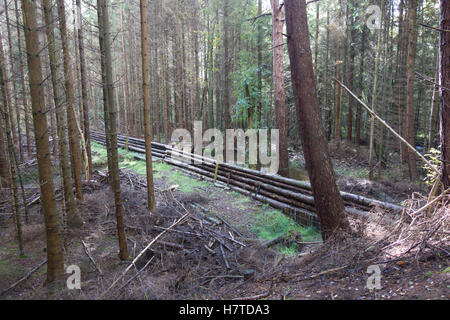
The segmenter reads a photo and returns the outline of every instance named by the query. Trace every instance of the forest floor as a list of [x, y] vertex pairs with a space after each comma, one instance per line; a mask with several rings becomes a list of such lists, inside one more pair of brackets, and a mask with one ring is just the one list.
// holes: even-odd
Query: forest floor
[[[66, 239], [65, 266], [76, 265], [81, 269], [81, 290], [60, 289], [57, 293], [44, 290], [46, 264], [25, 280], [7, 292], [1, 293], [46, 259], [45, 229], [39, 203], [30, 206], [29, 222], [23, 228], [26, 257], [19, 257], [14, 227], [9, 208], [9, 195], [3, 192], [0, 198], [0, 244], [0, 299], [198, 299], [446, 299], [450, 298], [449, 237], [450, 196], [444, 197], [439, 206], [433, 208], [431, 217], [427, 217], [423, 212], [415, 213], [424, 203], [424, 197], [414, 192], [414, 198], [405, 202], [406, 209], [401, 216], [373, 209], [370, 219], [349, 217], [353, 232], [342, 239], [334, 239], [323, 244], [319, 233], [311, 227], [303, 227], [273, 208], [255, 200], [209, 182], [196, 179], [164, 163], [153, 162], [157, 211], [151, 215], [146, 209], [145, 164], [124, 151], [120, 151], [121, 180], [126, 229], [130, 259], [122, 262], [118, 259], [118, 245], [114, 213], [114, 198], [105, 175], [106, 151], [99, 145], [93, 144], [96, 173], [83, 185], [84, 201], [77, 206], [85, 225], [78, 230], [69, 230]], [[402, 180], [369, 183], [358, 177], [363, 167], [344, 161], [335, 165], [340, 187], [349, 191], [382, 198], [384, 194], [396, 203], [411, 197], [408, 183], [401, 189]], [[37, 169], [35, 163], [24, 167], [24, 178], [29, 198], [37, 193]], [[380, 289], [368, 290], [367, 285], [370, 274], [366, 272], [370, 265], [377, 265], [381, 268]], [[137, 261], [133, 267], [111, 288], [112, 284], [151, 241], [163, 232], [165, 232]], [[282, 241], [270, 246], [266, 241], [285, 235]], [[302, 158], [299, 153], [294, 161]]]

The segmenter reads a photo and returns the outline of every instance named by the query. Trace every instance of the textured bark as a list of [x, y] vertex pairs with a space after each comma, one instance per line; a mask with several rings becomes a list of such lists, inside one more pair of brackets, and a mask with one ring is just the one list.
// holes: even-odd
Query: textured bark
[[441, 140], [442, 172], [442, 176], [441, 178], [444, 188], [450, 188], [450, 89], [450, 33], [448, 30], [450, 30], [450, 0], [441, 0], [441, 9], [440, 26], [441, 30], [446, 30], [448, 31], [441, 31], [440, 40], [440, 54], [441, 58], [440, 73], [440, 100]]
[[[87, 75], [86, 61], [84, 49], [83, 26], [81, 11], [81, 0], [76, 0], [78, 23], [77, 33], [78, 35], [78, 44], [80, 64], [80, 73], [81, 83], [83, 114], [83, 122], [85, 145], [87, 156], [88, 164], [87, 162], [89, 176], [91, 176], [93, 171], [92, 164], [91, 148], [90, 137], [90, 133], [89, 112], [90, 110], [88, 94]], [[87, 179], [89, 177], [84, 177]]]
[[282, 9], [280, 9], [279, 0], [271, 0], [272, 12], [272, 23], [273, 29], [272, 33], [273, 41], [273, 75], [274, 97], [275, 119], [276, 127], [279, 131], [279, 168], [280, 166], [279, 174], [286, 177], [289, 173], [289, 161], [287, 139], [287, 120], [286, 122], [287, 109], [285, 103], [284, 80], [283, 46], [283, 22]]
[[[229, 44], [229, 13], [230, 7], [229, 0], [224, 0], [223, 4], [224, 16], [224, 85], [224, 106], [225, 118], [224, 129], [231, 129], [230, 104], [230, 67]], [[226, 137], [225, 138], [225, 144], [227, 144]], [[225, 161], [229, 160], [225, 156]]]
[[17, 23], [16, 24], [17, 37], [18, 49], [20, 78], [22, 90], [22, 101], [24, 113], [25, 131], [26, 135], [27, 147], [27, 152], [30, 156], [32, 152], [31, 149], [31, 135], [29, 115], [29, 108], [28, 97], [25, 84], [24, 66], [22, 54], [22, 45], [20, 24], [19, 21], [18, 0], [14, 0], [15, 10], [15, 14]]
[[[355, 20], [353, 17], [353, 11], [352, 6], [354, 5], [352, 2], [348, 9], [351, 10], [350, 17], [351, 21], [349, 27], [351, 28], [350, 33], [350, 40], [349, 59], [350, 57], [349, 66], [349, 87], [353, 92], [354, 80], [354, 72], [355, 52], [356, 32], [354, 24], [355, 24]], [[352, 141], [353, 133], [353, 99], [350, 95], [348, 98], [348, 107], [347, 130], [347, 141], [350, 142]]]
[[[6, 131], [8, 150], [10, 175], [11, 179], [11, 190], [12, 208], [14, 208], [14, 215], [15, 221], [18, 240], [19, 251], [19, 255], [24, 255], [22, 233], [22, 228], [20, 212], [20, 207], [18, 198], [17, 177], [16, 169], [15, 164], [18, 163], [15, 152], [12, 138], [10, 120], [8, 116], [8, 101], [7, 97], [6, 84], [3, 72], [3, 68], [0, 68], [0, 82], [2, 101], [2, 106], [0, 110], [1, 114], [1, 118], [3, 119], [5, 125]], [[0, 62], [3, 66], [5, 59], [2, 42], [1, 33], [0, 36]]]
[[109, 21], [108, 11], [108, 7], [105, 0], [97, 0], [98, 19], [99, 29], [99, 39], [101, 51], [103, 90], [105, 115], [108, 114], [108, 129], [106, 133], [106, 140], [109, 140], [110, 165], [109, 169], [114, 195], [116, 220], [118, 233], [119, 247], [119, 257], [122, 261], [128, 258], [128, 252], [123, 213], [118, 162], [117, 135], [116, 129], [117, 115], [117, 110], [114, 101], [114, 88], [112, 66], [111, 45]]
[[[341, 127], [340, 118], [341, 110], [340, 112], [341, 102], [341, 92], [340, 87], [336, 84], [335, 91], [335, 99], [334, 122], [334, 138], [338, 146], [339, 146], [341, 138]], [[341, 75], [340, 75], [341, 53], [341, 37], [340, 30], [337, 30], [336, 56], [336, 78], [339, 82]], [[339, 0], [338, 9], [338, 24], [342, 23], [341, 22], [341, 10], [342, 6], [341, 4], [341, 0]], [[299, 0], [302, 1], [304, 0]]]
[[72, 227], [77, 227], [81, 226], [81, 220], [78, 215], [73, 192], [73, 185], [69, 160], [69, 156], [67, 143], [66, 126], [64, 115], [64, 105], [62, 99], [62, 94], [58, 80], [58, 61], [56, 55], [56, 51], [54, 31], [54, 19], [51, 8], [52, 8], [52, 0], [43, 0], [43, 8], [46, 27], [46, 32], [48, 43], [48, 53], [49, 57], [51, 78], [53, 90], [53, 98], [55, 107], [58, 139], [60, 168], [62, 177], [64, 195], [65, 209], [68, 225]]
[[[375, 62], [374, 79], [372, 91], [372, 98], [371, 103], [372, 101], [371, 107], [374, 112], [376, 112], [375, 107], [377, 104], [377, 99], [378, 85], [381, 51], [382, 29], [380, 28], [378, 31], [378, 35], [377, 42]], [[369, 161], [369, 180], [373, 180], [374, 164], [374, 158], [375, 154], [374, 150], [375, 128], [375, 121], [374, 117], [371, 117], [370, 124]], [[383, 21], [384, 15], [384, 8], [385, 0], [381, 0], [381, 10], [382, 12], [381, 21]]]
[[285, 0], [286, 20], [288, 37], [288, 48], [291, 65], [291, 75], [297, 113], [297, 119], [301, 135], [306, 164], [313, 192], [317, 214], [320, 220], [322, 236], [325, 240], [329, 238], [333, 232], [340, 230], [349, 230], [349, 224], [344, 209], [343, 202], [336, 184], [332, 165], [327, 146], [327, 142], [320, 118], [316, 90], [316, 86], [313, 68], [309, 37], [305, 0]]
[[44, 93], [41, 63], [39, 54], [41, 51], [39, 45], [39, 31], [36, 18], [36, 5], [35, 1], [27, 0], [21, 0], [24, 25], [24, 31], [26, 43], [27, 60], [29, 75], [29, 82], [31, 98], [37, 157], [41, 199], [42, 207], [46, 229], [47, 247], [47, 281], [49, 283], [62, 278], [64, 274], [62, 249], [57, 210], [54, 191], [53, 177], [51, 167], [49, 141], [47, 121], [45, 112]]
[[[414, 110], [414, 89], [415, 67], [416, 43], [416, 24], [417, 0], [408, 0], [408, 46], [407, 69], [407, 87], [406, 120], [406, 140], [413, 146], [415, 146]], [[414, 153], [411, 150], [407, 149], [408, 163], [410, 180], [414, 181], [418, 179], [418, 174], [416, 161]]]
[[80, 136], [77, 126], [76, 120], [75, 107], [74, 84], [72, 70], [73, 66], [71, 64], [68, 43], [64, 0], [57, 0], [58, 14], [63, 54], [64, 76], [65, 81], [66, 100], [67, 118], [68, 126], [69, 144], [71, 159], [71, 165], [76, 193], [76, 198], [81, 201], [83, 200], [81, 174], [81, 159]]
[[437, 132], [437, 120], [439, 113], [439, 93], [438, 95], [439, 89], [439, 74], [440, 66], [439, 51], [437, 57], [437, 64], [435, 76], [435, 85], [433, 86], [431, 103], [429, 120], [428, 127], [428, 150], [434, 146], [435, 137]]
[[9, 160], [7, 155], [6, 142], [7, 144], [6, 137], [6, 129], [5, 125], [1, 119], [0, 117], [0, 187], [2, 188], [6, 188], [10, 186], [10, 175], [9, 168], [8, 163], [9, 165]]
[[[14, 107], [16, 116], [17, 126], [17, 139], [19, 153], [21, 162], [24, 162], [23, 151], [22, 139], [21, 124], [21, 117], [19, 105], [18, 100], [17, 88], [15, 79], [11, 79], [13, 88], [14, 98]], [[6, 22], [8, 43], [9, 58], [9, 62], [11, 66], [11, 72], [14, 78], [16, 75], [16, 67], [14, 61], [12, 39], [10, 25], [8, 4], [7, 0], [4, 0], [4, 6]], [[13, 129], [13, 125], [11, 128]]]
[[140, 0], [141, 31], [141, 47], [142, 69], [142, 78], [143, 82], [142, 84], [144, 108], [144, 121], [145, 129], [144, 133], [145, 137], [146, 163], [147, 186], [148, 208], [151, 212], [155, 210], [155, 201], [152, 166], [152, 158], [151, 135], [152, 131], [150, 109], [151, 109], [150, 102], [149, 70], [148, 43], [147, 16], [147, 5], [146, 0]]
[[126, 47], [125, 36], [124, 22], [123, 9], [123, 5], [122, 3], [120, 12], [121, 20], [121, 34], [122, 56], [123, 61], [124, 85], [124, 94], [125, 110], [124, 115], [125, 113], [125, 120], [127, 136], [131, 134], [130, 130], [132, 126], [131, 123], [131, 118], [130, 113], [131, 115], [130, 102], [130, 95], [128, 75], [128, 63]]
[[[366, 33], [364, 29], [363, 28], [362, 34], [362, 38], [361, 53], [359, 71], [359, 84], [360, 96], [362, 97], [363, 92], [364, 74], [365, 49]], [[355, 128], [355, 142], [357, 146], [360, 146], [361, 142], [361, 125], [362, 109], [360, 105], [358, 103], [357, 108]]]
[[[257, 50], [258, 72], [258, 87], [259, 97], [258, 101], [257, 110], [258, 127], [262, 126], [261, 120], [262, 106], [262, 43], [263, 39], [261, 24], [262, 23], [258, 22], [257, 33]], [[262, 13], [262, 0], [258, 0], [258, 15], [259, 17]], [[225, 61], [229, 61], [225, 57]], [[259, 157], [259, 153], [258, 151], [258, 155]]]

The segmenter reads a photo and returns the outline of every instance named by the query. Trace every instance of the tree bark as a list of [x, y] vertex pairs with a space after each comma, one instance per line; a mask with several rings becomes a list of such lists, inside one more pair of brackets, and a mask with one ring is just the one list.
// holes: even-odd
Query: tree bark
[[51, 167], [49, 141], [47, 121], [45, 111], [44, 94], [41, 63], [39, 54], [41, 51], [39, 47], [39, 30], [36, 17], [36, 2], [29, 0], [21, 0], [24, 25], [24, 31], [26, 43], [27, 60], [29, 75], [29, 82], [31, 97], [33, 121], [35, 132], [35, 143], [36, 147], [42, 209], [44, 216], [46, 229], [47, 247], [47, 282], [49, 283], [62, 278], [64, 274], [62, 249], [57, 210], [54, 191], [53, 177]]
[[80, 137], [76, 123], [74, 86], [70, 56], [68, 45], [68, 41], [66, 24], [65, 7], [64, 0], [57, 0], [59, 23], [62, 44], [63, 58], [65, 84], [67, 104], [67, 116], [69, 139], [69, 144], [71, 157], [72, 173], [73, 176], [77, 199], [81, 201], [83, 200], [81, 175], [81, 160]]
[[283, 176], [288, 176], [289, 172], [289, 161], [287, 139], [286, 107], [285, 102], [284, 79], [283, 47], [283, 22], [282, 9], [280, 9], [279, 0], [271, 0], [272, 12], [272, 22], [273, 30], [272, 34], [273, 40], [273, 74], [274, 96], [275, 119], [276, 127], [279, 131], [279, 174]]
[[64, 117], [64, 110], [62, 98], [62, 93], [58, 81], [58, 61], [56, 55], [56, 49], [54, 31], [54, 17], [52, 13], [52, 0], [43, 0], [43, 8], [46, 27], [46, 31], [48, 46], [48, 51], [50, 66], [51, 78], [53, 90], [53, 98], [55, 106], [59, 149], [59, 155], [60, 167], [62, 175], [65, 207], [68, 225], [72, 227], [78, 227], [82, 225], [81, 220], [78, 215], [73, 192], [73, 185], [69, 160], [68, 148], [67, 144], [66, 125]]
[[[415, 66], [416, 44], [416, 22], [417, 4], [417, 0], [408, 0], [408, 47], [407, 70], [407, 94], [406, 127], [406, 140], [413, 146], [415, 146], [414, 110], [414, 90]], [[410, 180], [414, 181], [418, 179], [418, 175], [417, 166], [414, 153], [407, 149], [409, 173]]]
[[148, 204], [148, 209], [153, 212], [154, 212], [156, 206], [155, 201], [152, 166], [152, 158], [151, 135], [152, 131], [150, 109], [151, 109], [150, 102], [149, 70], [148, 43], [147, 16], [147, 0], [140, 0], [141, 33], [141, 47], [142, 69], [142, 78], [143, 82], [142, 84], [144, 108], [145, 141], [146, 159], [147, 190]]
[[119, 257], [122, 261], [128, 258], [128, 252], [123, 213], [118, 162], [117, 135], [117, 110], [114, 101], [114, 88], [112, 66], [111, 46], [108, 7], [105, 0], [97, 0], [98, 19], [99, 27], [99, 40], [101, 51], [103, 87], [104, 103], [105, 115], [108, 114], [108, 129], [106, 133], [106, 140], [110, 139], [108, 152], [110, 153], [110, 177], [112, 181], [112, 187], [114, 194], [116, 221], [119, 241]]
[[288, 48], [291, 65], [291, 75], [297, 112], [297, 119], [301, 135], [306, 164], [313, 192], [317, 214], [320, 220], [322, 236], [326, 240], [336, 231], [349, 230], [349, 224], [344, 209], [343, 202], [336, 184], [332, 165], [327, 146], [327, 142], [322, 125], [319, 113], [315, 79], [313, 69], [307, 20], [305, 0], [285, 0], [286, 20], [288, 37]]
[[445, 190], [450, 187], [450, 89], [450, 32], [447, 30], [450, 30], [450, 0], [441, 0], [440, 29], [445, 31], [441, 31], [440, 40], [440, 55], [441, 59], [440, 70], [440, 117], [441, 123], [440, 127], [441, 135], [441, 145], [442, 175], [441, 180]]
[[[85, 146], [88, 160], [88, 172], [90, 177], [93, 171], [92, 162], [91, 150], [90, 135], [90, 131], [89, 112], [90, 110], [88, 94], [87, 75], [86, 61], [85, 54], [84, 46], [83, 29], [83, 24], [81, 12], [81, 0], [76, 0], [78, 23], [77, 33], [78, 35], [78, 44], [80, 64], [81, 89], [82, 93], [83, 118]], [[87, 181], [89, 177], [85, 177]]]

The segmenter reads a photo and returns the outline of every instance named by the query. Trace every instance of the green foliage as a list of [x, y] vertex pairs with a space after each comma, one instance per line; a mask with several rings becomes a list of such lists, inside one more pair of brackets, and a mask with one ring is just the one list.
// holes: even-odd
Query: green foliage
[[[429, 160], [432, 165], [439, 168], [441, 165], [441, 157], [440, 150], [439, 150], [432, 148], [428, 151], [430, 152], [424, 155]], [[426, 184], [430, 185], [434, 185], [436, 179], [440, 176], [427, 164], [426, 163], [423, 167], [426, 173], [425, 182]]]
[[301, 235], [304, 241], [312, 241], [317, 240], [321, 237], [313, 227], [304, 227], [299, 224], [278, 210], [263, 210], [255, 213], [256, 218], [255, 223], [253, 230], [260, 238], [265, 239], [272, 239], [278, 236], [283, 235], [296, 233]]

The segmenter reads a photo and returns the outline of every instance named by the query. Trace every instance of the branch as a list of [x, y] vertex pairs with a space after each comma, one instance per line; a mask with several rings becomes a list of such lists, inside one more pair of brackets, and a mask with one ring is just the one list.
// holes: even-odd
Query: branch
[[402, 142], [421, 159], [434, 171], [440, 176], [440, 171], [432, 164], [419, 152], [410, 144], [399, 134], [392, 128], [369, 107], [361, 100], [349, 89], [342, 83], [338, 80], [335, 78], [333, 78], [338, 84], [352, 95], [370, 114], [382, 124]]
[[450, 32], [450, 30], [447, 30], [431, 26], [421, 23], [417, 24], [419, 25], [436, 31], [443, 32]]
[[109, 288], [100, 295], [100, 299], [116, 285], [118, 281], [122, 279], [129, 270], [134, 266], [137, 261], [154, 243], [162, 236], [168, 231], [179, 224], [183, 223], [189, 215], [189, 213], [187, 213], [184, 215], [170, 226], [154, 238], [139, 254], [132, 262], [117, 279], [113, 282]]

